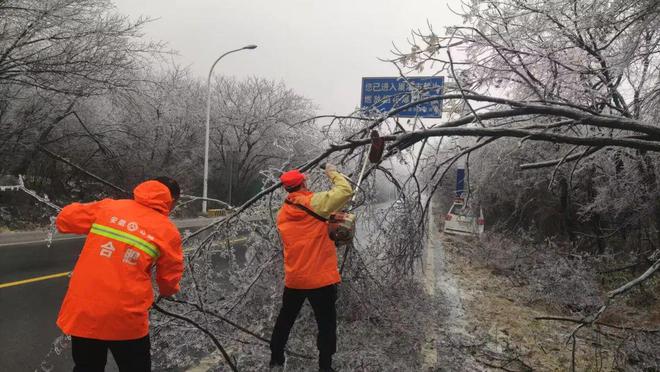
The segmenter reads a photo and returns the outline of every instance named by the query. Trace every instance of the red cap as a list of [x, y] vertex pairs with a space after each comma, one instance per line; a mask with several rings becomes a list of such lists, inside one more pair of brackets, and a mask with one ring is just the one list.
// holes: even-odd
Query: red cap
[[305, 175], [295, 168], [294, 170], [289, 171], [285, 172], [280, 176], [280, 180], [285, 188], [293, 188], [299, 186], [305, 179]]

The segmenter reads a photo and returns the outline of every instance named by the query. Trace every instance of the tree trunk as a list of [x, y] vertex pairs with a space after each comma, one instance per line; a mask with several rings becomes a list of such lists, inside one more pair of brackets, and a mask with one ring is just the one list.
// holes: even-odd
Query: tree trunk
[[570, 217], [570, 207], [569, 190], [568, 183], [565, 177], [563, 177], [559, 180], [560, 192], [560, 206], [562, 218], [561, 220], [562, 222], [561, 224], [563, 232], [568, 238], [571, 242], [575, 242], [575, 237], [573, 233], [572, 223]]

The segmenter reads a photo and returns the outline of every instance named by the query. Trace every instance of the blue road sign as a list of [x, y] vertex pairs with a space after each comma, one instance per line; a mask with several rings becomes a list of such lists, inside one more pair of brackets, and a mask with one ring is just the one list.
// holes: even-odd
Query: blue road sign
[[[398, 77], [362, 77], [361, 107], [366, 113], [377, 111], [384, 113], [427, 97], [442, 95], [444, 82], [444, 77], [410, 77], [406, 78]], [[401, 117], [411, 117], [440, 118], [442, 114], [442, 101], [438, 100], [414, 106], [406, 109], [395, 115]]]

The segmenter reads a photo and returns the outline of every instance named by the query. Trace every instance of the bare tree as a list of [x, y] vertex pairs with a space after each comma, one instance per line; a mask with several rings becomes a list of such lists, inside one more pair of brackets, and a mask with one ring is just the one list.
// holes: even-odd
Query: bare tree
[[[16, 1], [0, 2], [0, 87], [4, 104], [0, 118], [2, 127], [10, 129], [3, 132], [3, 150], [14, 155], [9, 172], [13, 174], [25, 173], [38, 152], [38, 146], [44, 145], [52, 131], [61, 121], [72, 115], [79, 98], [102, 94], [111, 90], [129, 88], [139, 70], [152, 55], [163, 51], [160, 44], [142, 41], [140, 31], [148, 19], [133, 21], [116, 13], [108, 0], [70, 0]], [[51, 106], [47, 113], [40, 109], [44, 106]], [[37, 113], [41, 112], [41, 116], [30, 117], [31, 112]]]
[[311, 116], [314, 108], [311, 102], [280, 83], [259, 78], [250, 78], [241, 81], [229, 78], [217, 78], [213, 87], [211, 120], [213, 128], [211, 138], [213, 158], [218, 160], [214, 167], [216, 175], [220, 175], [224, 185], [239, 195], [239, 200], [250, 195], [240, 188], [249, 187], [259, 176], [259, 171], [283, 164], [295, 165], [305, 155], [313, 151], [318, 134], [312, 123], [295, 124], [303, 119]]
[[150, 54], [160, 52], [162, 45], [141, 40], [141, 28], [150, 20], [143, 18], [133, 21], [115, 12], [111, 2], [104, 0], [48, 0], [44, 1], [22, 0], [2, 1], [0, 8], [0, 84], [30, 87], [76, 96], [88, 96], [102, 93], [113, 88], [129, 86], [136, 72], [142, 67], [141, 60]]

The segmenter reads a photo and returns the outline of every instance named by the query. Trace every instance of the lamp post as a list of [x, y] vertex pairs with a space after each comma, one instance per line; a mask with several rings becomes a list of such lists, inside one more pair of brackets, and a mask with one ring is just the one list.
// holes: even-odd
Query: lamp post
[[209, 154], [210, 120], [211, 89], [211, 78], [213, 70], [217, 63], [224, 57], [229, 54], [246, 49], [254, 49], [258, 47], [255, 45], [248, 45], [241, 48], [229, 51], [217, 58], [210, 68], [207, 81], [207, 98], [206, 121], [205, 149], [203, 194], [202, 209], [203, 214], [207, 212], [208, 182], [208, 168]]

